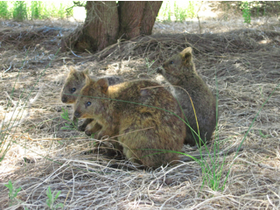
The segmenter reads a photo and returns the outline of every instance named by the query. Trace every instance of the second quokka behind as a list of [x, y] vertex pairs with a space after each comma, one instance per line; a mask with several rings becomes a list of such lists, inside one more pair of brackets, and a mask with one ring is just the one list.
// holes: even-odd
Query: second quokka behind
[[[89, 69], [87, 69], [83, 71], [79, 71], [72, 67], [70, 67], [70, 71], [68, 74], [63, 87], [62, 86], [61, 95], [61, 100], [63, 103], [70, 104], [74, 104], [76, 101], [81, 90], [84, 86], [86, 82], [86, 75], [89, 75]], [[100, 125], [99, 125], [95, 123], [95, 126], [90, 127], [90, 125], [93, 120], [94, 119], [86, 119], [81, 126], [77, 128], [81, 131], [86, 131], [87, 136], [88, 135], [97, 131], [100, 130]], [[112, 76], [102, 77], [107, 79], [109, 84], [110, 85], [117, 84], [123, 82], [123, 78], [113, 75]], [[73, 115], [73, 120], [74, 124], [78, 125], [78, 119], [74, 116]]]
[[78, 118], [94, 118], [103, 127], [97, 136], [97, 140], [106, 135], [110, 137], [117, 136], [118, 143], [122, 146], [124, 155], [132, 161], [153, 168], [161, 166], [178, 159], [177, 154], [165, 150], [181, 151], [186, 133], [186, 127], [184, 123], [181, 119], [183, 115], [178, 103], [171, 93], [157, 83], [149, 80], [134, 80], [111, 86], [108, 85], [108, 81], [104, 79], [100, 79], [95, 81], [87, 77], [86, 84], [83, 88], [75, 106], [75, 116]]
[[[159, 68], [157, 72], [163, 75], [174, 87], [175, 91], [175, 95], [181, 105], [185, 115], [190, 127], [198, 134], [199, 134], [200, 138], [195, 134], [194, 135], [191, 130], [187, 125], [187, 135], [185, 141], [185, 143], [192, 145], [196, 145], [200, 146], [204, 143], [209, 141], [215, 128], [216, 124], [216, 99], [207, 85], [197, 73], [196, 70], [195, 65], [193, 61], [192, 48], [188, 47], [181, 52], [174, 55], [163, 64], [163, 68]], [[199, 142], [201, 138], [202, 142]]]

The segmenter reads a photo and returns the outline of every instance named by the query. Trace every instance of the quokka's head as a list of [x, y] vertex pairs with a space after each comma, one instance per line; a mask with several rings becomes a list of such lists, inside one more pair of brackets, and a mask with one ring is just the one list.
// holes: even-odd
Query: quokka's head
[[171, 84], [175, 84], [181, 80], [183, 75], [189, 75], [195, 72], [195, 66], [193, 62], [192, 53], [192, 49], [193, 48], [190, 47], [186, 48], [181, 52], [175, 55], [174, 55], [163, 64], [163, 66], [157, 69], [157, 73], [158, 73], [164, 76]]
[[108, 81], [106, 78], [102, 78], [96, 81], [86, 76], [86, 83], [85, 85], [80, 92], [79, 96], [74, 106], [75, 113], [74, 111], [74, 113], [75, 117], [80, 118], [95, 118], [102, 114], [106, 108], [105, 109], [104, 102], [108, 101], [107, 96], [108, 86]]
[[64, 85], [61, 92], [61, 101], [64, 103], [70, 104], [75, 103], [81, 90], [85, 84], [86, 82], [86, 75], [90, 74], [89, 73], [89, 69], [87, 69], [83, 71], [78, 71], [72, 67], [70, 67], [70, 71], [67, 77]]

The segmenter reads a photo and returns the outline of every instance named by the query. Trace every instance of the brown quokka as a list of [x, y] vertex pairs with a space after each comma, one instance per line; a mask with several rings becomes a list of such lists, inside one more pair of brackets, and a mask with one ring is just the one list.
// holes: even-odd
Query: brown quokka
[[[70, 72], [69, 72], [61, 92], [61, 100], [63, 103], [70, 104], [74, 104], [76, 101], [81, 90], [84, 86], [86, 83], [86, 75], [89, 75], [89, 69], [87, 69], [83, 71], [78, 71], [74, 68], [70, 66]], [[123, 82], [123, 78], [116, 76], [106, 76], [108, 77], [103, 77], [108, 80], [109, 85], [116, 84]], [[94, 133], [102, 128], [99, 124], [93, 123], [95, 125], [90, 127], [86, 130], [86, 134], [90, 135], [90, 133]], [[77, 128], [81, 131], [85, 131], [87, 125], [93, 121], [93, 119], [86, 119], [81, 126]], [[78, 125], [78, 119], [74, 116], [73, 115], [73, 120], [74, 124]]]
[[183, 145], [186, 129], [184, 122], [178, 118], [184, 116], [178, 103], [172, 94], [162, 86], [155, 82], [147, 80], [138, 80], [130, 81], [110, 86], [107, 80], [101, 79], [94, 81], [87, 77], [86, 85], [82, 90], [77, 102], [74, 106], [75, 110], [75, 116], [78, 118], [94, 118], [102, 127], [96, 138], [99, 139], [104, 136], [112, 137], [116, 136], [118, 143], [122, 146], [124, 155], [132, 161], [153, 168], [161, 166], [178, 159], [178, 154], [165, 151], [163, 150], [181, 151]]
[[[174, 55], [163, 64], [162, 68], [158, 68], [157, 72], [164, 76], [164, 78], [174, 86], [175, 92], [175, 96], [178, 100], [181, 105], [188, 123], [193, 130], [198, 134], [200, 134], [201, 140], [204, 142], [199, 142], [198, 136], [192, 132], [190, 128], [187, 125], [187, 133], [185, 141], [186, 144], [195, 145], [199, 146], [205, 142], [209, 141], [215, 128], [216, 124], [216, 101], [214, 96], [211, 91], [201, 77], [197, 74], [194, 62], [192, 56], [192, 48], [188, 47], [178, 54]], [[197, 117], [197, 121], [194, 113], [194, 109]], [[193, 108], [192, 103], [193, 101], [194, 108]]]

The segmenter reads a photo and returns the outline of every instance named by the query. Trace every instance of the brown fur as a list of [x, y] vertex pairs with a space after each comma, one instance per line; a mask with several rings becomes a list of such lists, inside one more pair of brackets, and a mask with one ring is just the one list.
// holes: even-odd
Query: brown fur
[[[163, 68], [158, 68], [158, 73], [162, 74], [165, 78], [168, 81], [174, 86], [175, 90], [175, 96], [180, 103], [184, 111], [184, 113], [190, 126], [193, 128], [196, 133], [198, 133], [197, 124], [196, 122], [198, 121], [200, 134], [201, 139], [205, 142], [210, 140], [216, 124], [216, 101], [214, 96], [211, 91], [206, 84], [202, 79], [197, 73], [195, 67], [192, 56], [192, 48], [188, 47], [178, 54], [174, 55], [163, 64]], [[185, 141], [186, 144], [195, 145], [200, 145], [197, 135], [193, 135], [191, 130], [187, 125], [187, 135]], [[192, 99], [197, 117], [197, 121], [196, 121], [193, 109], [190, 98]], [[182, 90], [185, 89], [186, 91]]]
[[128, 159], [150, 167], [157, 167], [168, 163], [173, 160], [177, 160], [177, 154], [168, 152], [162, 153], [158, 150], [165, 150], [180, 151], [182, 147], [185, 136], [185, 127], [184, 122], [174, 115], [165, 111], [153, 107], [158, 107], [162, 109], [168, 110], [182, 117], [182, 112], [175, 98], [165, 89], [157, 83], [147, 80], [138, 80], [126, 82], [108, 87], [108, 81], [101, 79], [96, 82], [88, 78], [86, 86], [83, 88], [75, 106], [75, 116], [81, 118], [94, 118], [103, 127], [97, 136], [97, 140], [104, 136], [112, 137], [118, 135], [118, 142], [123, 146], [123, 152]]
[[[70, 71], [66, 79], [63, 87], [61, 91], [61, 99], [63, 103], [70, 104], [74, 104], [76, 101], [81, 90], [84, 86], [86, 83], [86, 75], [89, 75], [89, 69], [87, 69], [83, 71], [78, 71], [74, 68], [70, 66]], [[93, 123], [93, 119], [86, 119], [83, 123], [78, 129], [81, 131], [84, 131], [86, 129], [86, 132], [87, 135], [89, 135], [96, 132], [101, 129], [100, 125], [99, 125], [94, 122]], [[105, 77], [108, 81], [110, 85], [115, 84], [122, 82], [123, 82], [123, 78], [116, 76], [107, 76], [109, 77]], [[77, 126], [78, 120], [74, 115], [73, 117], [73, 121]], [[88, 124], [89, 125], [89, 127], [87, 129], [86, 128]], [[90, 126], [89, 124], [92, 123]]]

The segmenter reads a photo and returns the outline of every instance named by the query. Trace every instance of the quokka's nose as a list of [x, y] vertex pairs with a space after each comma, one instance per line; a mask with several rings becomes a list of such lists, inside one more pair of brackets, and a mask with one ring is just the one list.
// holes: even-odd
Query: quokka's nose
[[63, 103], [66, 103], [67, 101], [67, 97], [66, 96], [62, 96], [61, 100], [62, 100]]
[[156, 71], [158, 74], [163, 74], [163, 70], [162, 67], [158, 67]]
[[75, 110], [74, 116], [78, 118], [82, 116], [81, 115], [80, 112], [76, 111]]

